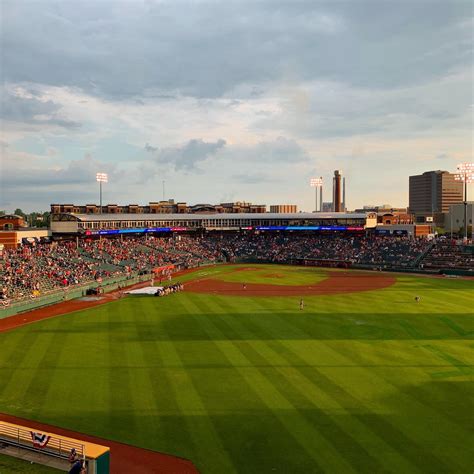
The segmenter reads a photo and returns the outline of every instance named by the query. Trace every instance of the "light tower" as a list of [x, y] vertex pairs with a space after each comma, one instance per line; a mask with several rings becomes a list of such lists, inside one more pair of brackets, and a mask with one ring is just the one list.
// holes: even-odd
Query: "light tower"
[[[464, 182], [464, 241], [467, 242], [467, 190], [468, 184], [474, 182], [474, 163], [462, 163], [457, 166], [457, 171], [455, 175], [455, 180]], [[472, 224], [474, 227], [474, 222]]]
[[96, 174], [96, 181], [99, 182], [100, 198], [100, 212], [102, 215], [102, 183], [107, 183], [108, 181], [108, 175], [105, 173], [101, 173], [101, 172]]
[[315, 187], [315, 211], [313, 212], [318, 212], [318, 187], [320, 190], [320, 212], [322, 209], [322, 189], [323, 181], [322, 177], [318, 178], [311, 178], [310, 183], [311, 187]]

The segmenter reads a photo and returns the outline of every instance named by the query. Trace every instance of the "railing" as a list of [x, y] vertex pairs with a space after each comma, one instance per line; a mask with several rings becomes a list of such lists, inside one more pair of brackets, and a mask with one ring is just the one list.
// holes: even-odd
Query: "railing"
[[32, 433], [36, 433], [34, 431], [6, 424], [0, 422], [0, 440], [9, 445], [60, 458], [67, 459], [72, 449], [75, 449], [76, 453], [79, 458], [85, 458], [85, 447], [81, 443], [48, 435], [49, 439], [44, 447], [38, 447], [33, 444]]
[[413, 263], [414, 268], [415, 267], [418, 267], [426, 257], [430, 254], [432, 249], [435, 247], [435, 243], [434, 242], [430, 242], [430, 243], [426, 249], [419, 255]]

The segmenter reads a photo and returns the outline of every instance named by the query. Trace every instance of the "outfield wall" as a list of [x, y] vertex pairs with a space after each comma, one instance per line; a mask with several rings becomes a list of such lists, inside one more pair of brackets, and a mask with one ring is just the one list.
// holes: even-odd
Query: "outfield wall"
[[418, 266], [393, 266], [385, 264], [355, 264], [349, 261], [342, 260], [302, 259], [291, 259], [285, 262], [275, 262], [268, 260], [253, 258], [240, 258], [228, 263], [257, 264], [275, 264], [303, 266], [310, 266], [324, 268], [340, 268], [366, 270], [414, 274], [429, 275], [446, 275], [474, 277], [474, 272], [460, 269], [423, 269]]
[[144, 275], [120, 276], [104, 280], [100, 283], [93, 281], [76, 286], [68, 287], [66, 291], [62, 289], [56, 290], [35, 298], [27, 298], [13, 302], [8, 307], [0, 307], [0, 319], [54, 304], [65, 301], [79, 298], [86, 295], [87, 290], [96, 288], [100, 286], [106, 293], [119, 289], [119, 287], [131, 286], [141, 282], [150, 280], [152, 276], [149, 274]]

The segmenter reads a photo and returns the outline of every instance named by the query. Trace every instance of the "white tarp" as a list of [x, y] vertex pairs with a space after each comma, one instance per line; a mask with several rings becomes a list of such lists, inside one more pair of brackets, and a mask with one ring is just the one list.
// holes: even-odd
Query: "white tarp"
[[154, 295], [159, 289], [163, 289], [163, 287], [155, 286], [148, 286], [150, 287], [146, 287], [128, 291], [124, 292], [127, 294], [136, 295]]

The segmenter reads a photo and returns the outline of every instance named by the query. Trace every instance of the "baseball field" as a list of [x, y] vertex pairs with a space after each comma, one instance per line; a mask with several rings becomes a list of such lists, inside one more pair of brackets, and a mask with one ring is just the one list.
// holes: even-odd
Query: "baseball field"
[[382, 473], [472, 473], [474, 469], [474, 280], [468, 280], [269, 265], [227, 266], [202, 268], [177, 278], [186, 285], [184, 291], [161, 298], [146, 296], [127, 296], [97, 306], [0, 332], [0, 412], [189, 459], [201, 473]]

